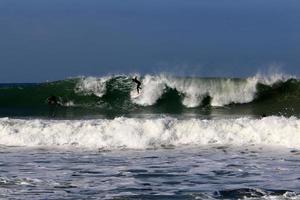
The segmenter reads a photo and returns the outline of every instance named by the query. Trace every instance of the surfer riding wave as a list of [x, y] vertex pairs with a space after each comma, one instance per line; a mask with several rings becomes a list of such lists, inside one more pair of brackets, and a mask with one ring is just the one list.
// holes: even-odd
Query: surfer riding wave
[[137, 78], [136, 76], [134, 79], [131, 80], [137, 84], [136, 90], [137, 88], [137, 92], [139, 95], [139, 91], [143, 88], [141, 88], [141, 83]]

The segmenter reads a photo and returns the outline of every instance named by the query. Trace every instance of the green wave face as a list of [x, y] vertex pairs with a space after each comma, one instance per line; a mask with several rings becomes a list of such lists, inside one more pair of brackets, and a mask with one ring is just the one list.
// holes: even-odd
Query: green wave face
[[[54, 115], [64, 118], [74, 117], [107, 116], [113, 117], [123, 115], [156, 114], [178, 114], [203, 116], [220, 115], [259, 115], [263, 114], [282, 115], [294, 115], [299, 116], [300, 110], [300, 81], [296, 79], [277, 80], [269, 83], [252, 78], [244, 79], [214, 78], [184, 78], [161, 76], [153, 76], [148, 75], [139, 78], [142, 83], [142, 89], [139, 96], [136, 91], [136, 86], [132, 81], [130, 76], [94, 77], [77, 78], [47, 83], [31, 84], [0, 84], [0, 116], [50, 116]], [[54, 106], [48, 105], [47, 98], [53, 95], [57, 97], [60, 105]]]

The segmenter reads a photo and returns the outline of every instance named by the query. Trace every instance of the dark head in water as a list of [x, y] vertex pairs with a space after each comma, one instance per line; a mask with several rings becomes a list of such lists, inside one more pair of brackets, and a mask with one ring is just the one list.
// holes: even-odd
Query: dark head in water
[[59, 102], [57, 97], [53, 95], [52, 95], [48, 97], [47, 100], [48, 105], [59, 105]]
[[139, 87], [141, 86], [141, 83], [137, 78], [136, 76], [134, 79], [131, 80], [137, 84], [137, 91], [139, 94], [139, 90], [143, 88]]

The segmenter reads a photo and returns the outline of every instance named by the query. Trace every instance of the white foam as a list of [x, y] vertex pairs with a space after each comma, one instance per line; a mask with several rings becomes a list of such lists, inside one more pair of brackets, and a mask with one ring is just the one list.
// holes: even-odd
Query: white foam
[[74, 107], [75, 105], [76, 104], [72, 101], [68, 101], [68, 102], [63, 103], [63, 106], [70, 107]]
[[277, 73], [279, 74], [266, 75], [258, 74], [252, 77], [246, 79], [214, 78], [179, 78], [163, 75], [152, 76], [147, 74], [142, 81], [142, 90], [140, 95], [136, 98], [132, 98], [132, 102], [143, 106], [147, 106], [155, 104], [165, 91], [167, 87], [174, 89], [183, 94], [183, 99], [182, 104], [188, 107], [196, 107], [200, 105], [204, 97], [208, 96], [212, 97], [211, 106], [223, 106], [232, 103], [247, 103], [253, 101], [255, 97], [257, 83], [261, 83], [270, 85], [280, 80], [284, 81], [293, 77]]
[[106, 92], [106, 82], [112, 77], [108, 76], [105, 76], [103, 77], [98, 78], [94, 77], [85, 77], [81, 78], [79, 82], [77, 84], [75, 90], [78, 93], [82, 93], [86, 95], [90, 95], [93, 94], [99, 97], [102, 97]]
[[253, 77], [247, 78], [250, 79], [255, 80], [257, 82], [268, 85], [271, 85], [279, 81], [287, 81], [287, 80], [292, 78], [296, 79], [297, 77], [291, 75], [285, 74], [280, 72], [272, 73], [271, 72], [266, 74], [259, 72]]
[[140, 95], [137, 97], [135, 97], [135, 91], [136, 89], [134, 87], [131, 93], [131, 98], [133, 102], [140, 105], [147, 106], [155, 104], [156, 102], [162, 95], [163, 94], [166, 87], [164, 76], [154, 76], [146, 75], [142, 81], [142, 90], [140, 91]]
[[[261, 83], [271, 85], [279, 81], [285, 81], [291, 78], [296, 78], [282, 73], [266, 74], [259, 73], [254, 76], [246, 79], [216, 78], [181, 78], [165, 75], [164, 74], [153, 76], [155, 75], [145, 75], [142, 79], [142, 89], [139, 95], [137, 95], [136, 88], [132, 87], [130, 95], [133, 103], [143, 106], [147, 106], [154, 105], [157, 101], [165, 92], [167, 87], [174, 89], [181, 93], [183, 98], [182, 103], [185, 106], [190, 108], [199, 106], [207, 95], [208, 96], [212, 97], [211, 106], [223, 106], [232, 103], [248, 103], [254, 100], [257, 91], [256, 89], [257, 83]], [[106, 92], [106, 85], [107, 81], [114, 77], [110, 76], [105, 76], [100, 78], [90, 77], [81, 78], [76, 86], [75, 91], [87, 95], [93, 94], [101, 98]], [[128, 84], [128, 82], [123, 82], [120, 84]], [[127, 88], [124, 85], [121, 89]], [[128, 80], [131, 77], [127, 77]]]
[[126, 118], [121, 117], [111, 120], [106, 119], [92, 120], [28, 120], [4, 118], [0, 119], [0, 144], [11, 146], [61, 146], [68, 147], [73, 146], [87, 148], [98, 148], [111, 149], [126, 148], [143, 149], [165, 145], [172, 145], [176, 146], [187, 145], [208, 145], [212, 144], [233, 145], [279, 145], [291, 148], [300, 148], [300, 120], [296, 118], [272, 117], [268, 117], [261, 119], [240, 118], [238, 119], [222, 119], [208, 120], [192, 119], [180, 120], [173, 118], [145, 119]]

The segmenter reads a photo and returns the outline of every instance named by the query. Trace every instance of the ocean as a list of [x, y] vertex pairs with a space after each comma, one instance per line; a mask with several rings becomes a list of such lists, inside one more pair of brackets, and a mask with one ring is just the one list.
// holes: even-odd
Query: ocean
[[[178, 77], [164, 74], [137, 76], [142, 83], [141, 92], [137, 93], [135, 84], [130, 80], [136, 75], [114, 75], [99, 77], [77, 77], [53, 82], [0, 84], [0, 199], [7, 199], [163, 199], [300, 199], [300, 81], [297, 77], [280, 74], [260, 75], [244, 78], [208, 77]], [[54, 95], [58, 101], [57, 105], [48, 105], [47, 98]]]

